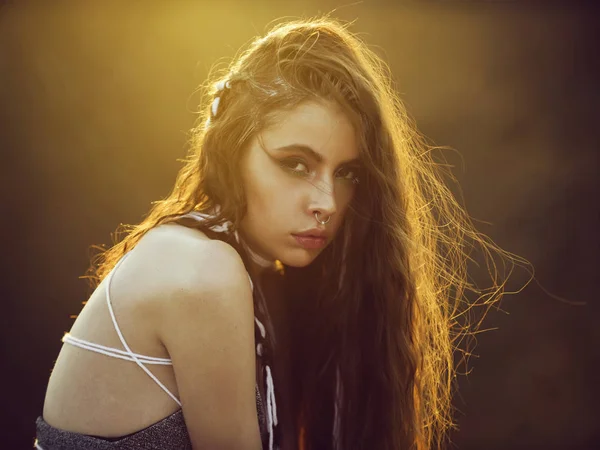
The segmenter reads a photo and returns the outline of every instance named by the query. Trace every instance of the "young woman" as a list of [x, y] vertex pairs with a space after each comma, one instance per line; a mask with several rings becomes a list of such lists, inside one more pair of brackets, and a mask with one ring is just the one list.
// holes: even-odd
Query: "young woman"
[[[443, 182], [442, 173], [399, 102], [383, 62], [341, 24], [327, 18], [284, 23], [253, 43], [206, 92], [200, 125], [195, 129], [190, 154], [169, 197], [156, 203], [144, 221], [128, 230], [123, 240], [101, 255], [95, 274], [99, 284], [66, 337], [49, 382], [42, 417], [38, 418], [36, 447], [40, 449], [307, 449], [426, 449], [441, 446], [452, 423], [451, 402], [459, 310], [466, 288], [481, 293], [466, 282], [467, 241], [507, 256], [475, 230]], [[487, 303], [499, 298], [503, 286], [494, 279]]]

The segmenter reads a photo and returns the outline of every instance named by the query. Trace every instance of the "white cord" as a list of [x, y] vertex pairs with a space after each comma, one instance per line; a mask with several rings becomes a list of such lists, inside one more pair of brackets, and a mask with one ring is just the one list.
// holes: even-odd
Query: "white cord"
[[[130, 361], [135, 361], [127, 352], [117, 349], [105, 346], [74, 337], [70, 333], [66, 333], [61, 342], [66, 343], [112, 357], [118, 358]], [[172, 365], [172, 360], [165, 358], [152, 357], [134, 353], [135, 356], [142, 362], [146, 364], [167, 365]]]
[[113, 275], [122, 262], [123, 262], [129, 254], [125, 254], [123, 258], [119, 261], [110, 273], [107, 280], [106, 297], [109, 312], [117, 333], [122, 344], [133, 361], [165, 391], [181, 408], [182, 405], [178, 398], [174, 396], [162, 382], [144, 366], [128, 346], [118, 326], [114, 312], [111, 304], [110, 295], [110, 287]]
[[274, 388], [274, 384], [270, 368], [267, 364], [265, 368], [267, 374], [266, 378], [267, 384], [267, 403], [268, 417], [269, 439], [269, 449], [273, 450], [273, 442], [274, 436], [273, 427], [278, 425], [277, 414], [275, 396]]
[[[274, 383], [271, 371], [269, 365], [265, 365], [266, 378], [267, 390], [266, 394], [267, 412], [267, 423], [269, 435], [269, 450], [273, 450], [273, 444], [274, 436], [273, 427], [278, 424]], [[263, 339], [266, 335], [266, 333], [264, 325], [255, 317], [255, 321], [259, 328]], [[260, 356], [262, 353], [262, 347], [260, 343], [257, 346], [257, 352]]]

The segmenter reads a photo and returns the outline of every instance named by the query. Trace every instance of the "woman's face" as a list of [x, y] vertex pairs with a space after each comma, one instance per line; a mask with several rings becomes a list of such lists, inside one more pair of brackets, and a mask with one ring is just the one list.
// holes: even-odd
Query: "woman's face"
[[[251, 249], [259, 255], [271, 260], [278, 259], [285, 265], [303, 267], [311, 263], [333, 239], [342, 224], [344, 216], [357, 187], [360, 166], [358, 161], [359, 151], [353, 126], [339, 107], [332, 103], [308, 101], [291, 110], [279, 113], [273, 125], [264, 130], [252, 140], [242, 160], [241, 172], [247, 199], [247, 213], [241, 223], [240, 232]], [[316, 229], [326, 233], [324, 246], [316, 248], [314, 241], [299, 239], [294, 235]], [[329, 221], [323, 225], [316, 220], [315, 211], [321, 221]]]

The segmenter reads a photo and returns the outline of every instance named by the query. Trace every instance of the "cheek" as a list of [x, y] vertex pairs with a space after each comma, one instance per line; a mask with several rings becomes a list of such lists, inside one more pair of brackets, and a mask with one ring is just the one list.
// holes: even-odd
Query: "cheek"
[[356, 194], [356, 189], [354, 186], [350, 186], [346, 185], [347, 186], [341, 186], [336, 195], [336, 201], [339, 210], [341, 214], [339, 215], [344, 215], [344, 214], [354, 198]]
[[336, 201], [338, 208], [338, 214], [334, 215], [338, 217], [336, 217], [335, 228], [336, 232], [341, 226], [356, 195], [356, 188], [352, 187], [342, 187], [336, 195]]
[[272, 222], [273, 218], [277, 216], [289, 201], [289, 191], [282, 183], [280, 177], [270, 168], [262, 166], [259, 168], [250, 166], [248, 174], [245, 178], [246, 182], [246, 189], [247, 207], [248, 213], [254, 220], [263, 221], [267, 220]]
[[269, 176], [268, 172], [257, 157], [255, 149], [250, 149], [249, 154], [242, 167], [242, 174], [248, 207], [249, 210], [254, 209], [262, 204], [265, 196], [268, 191], [269, 180]]

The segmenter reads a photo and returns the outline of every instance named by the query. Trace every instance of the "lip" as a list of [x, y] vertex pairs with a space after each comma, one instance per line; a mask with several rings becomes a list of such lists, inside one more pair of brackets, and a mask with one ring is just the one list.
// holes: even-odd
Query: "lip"
[[324, 247], [327, 242], [327, 238], [323, 236], [302, 235], [296, 234], [291, 234], [301, 246], [307, 249], [319, 249]]
[[325, 230], [316, 228], [312, 228], [301, 232], [295, 233], [293, 233], [294, 236], [309, 237], [327, 238], [330, 235]]

